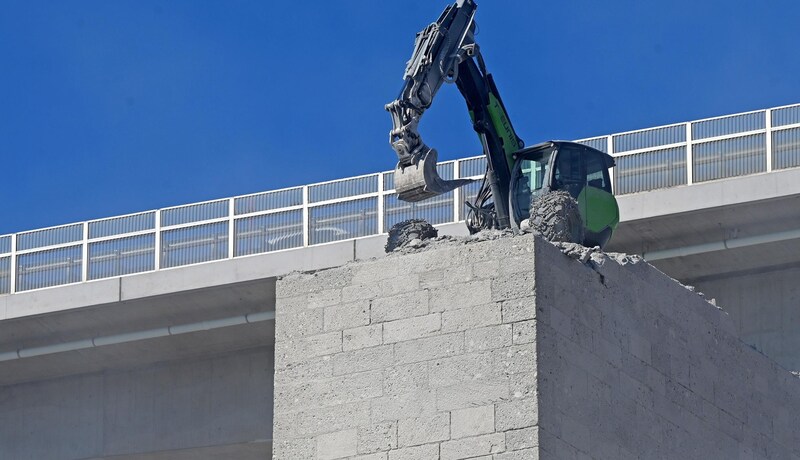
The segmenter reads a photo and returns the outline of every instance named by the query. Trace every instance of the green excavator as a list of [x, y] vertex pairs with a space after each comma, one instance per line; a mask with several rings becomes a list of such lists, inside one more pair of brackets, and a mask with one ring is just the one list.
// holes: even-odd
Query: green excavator
[[[476, 5], [473, 0], [459, 0], [446, 8], [439, 19], [417, 34], [413, 53], [405, 69], [403, 86], [397, 99], [385, 105], [394, 120], [389, 141], [398, 157], [394, 178], [395, 188], [401, 201], [416, 202], [446, 193], [473, 181], [467, 179], [445, 180], [436, 173], [437, 151], [424, 144], [418, 130], [420, 119], [444, 83], [455, 83], [465, 100], [475, 131], [478, 135], [487, 161], [487, 169], [476, 197], [465, 204], [469, 207], [466, 223], [471, 234], [486, 229], [524, 229], [531, 226], [556, 224], [569, 227], [560, 240], [591, 246], [604, 246], [610, 239], [619, 221], [619, 210], [612, 191], [609, 169], [616, 164], [611, 156], [588, 146], [568, 141], [549, 141], [526, 148], [514, 129], [491, 74], [487, 72], [485, 63], [475, 40], [475, 21]], [[556, 215], [549, 216], [537, 211], [549, 205]], [[574, 216], [567, 215], [572, 208]]]

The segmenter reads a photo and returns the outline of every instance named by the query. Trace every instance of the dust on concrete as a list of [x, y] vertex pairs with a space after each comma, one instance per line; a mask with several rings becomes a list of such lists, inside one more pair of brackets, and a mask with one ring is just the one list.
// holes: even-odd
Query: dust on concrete
[[514, 237], [515, 233], [509, 229], [500, 230], [496, 229], [487, 229], [472, 235], [466, 236], [459, 236], [443, 235], [427, 239], [420, 239], [416, 238], [410, 241], [406, 244], [393, 250], [390, 254], [404, 254], [415, 253], [446, 245], [454, 245], [469, 244], [494, 240], [501, 238]]
[[[557, 242], [549, 241], [538, 232], [529, 230], [515, 233], [512, 229], [487, 229], [472, 235], [459, 237], [459, 236], [444, 235], [424, 240], [414, 239], [404, 246], [396, 249], [391, 254], [409, 254], [428, 250], [445, 245], [461, 245], [477, 243], [504, 238], [518, 238], [541, 237], [542, 241], [548, 242], [558, 248], [567, 256], [578, 261], [602, 275], [602, 267], [606, 262], [611, 261], [623, 266], [646, 262], [640, 255], [611, 252], [603, 252], [599, 246], [587, 247], [577, 243]], [[704, 293], [697, 291], [692, 285], [686, 285], [675, 279], [678, 284], [695, 293], [720, 310], [715, 298], [707, 299]]]
[[423, 240], [417, 239], [410, 241], [407, 245], [395, 249], [391, 254], [408, 254], [428, 250], [446, 245], [463, 245], [495, 240], [503, 238], [526, 238], [541, 237], [542, 241], [548, 242], [560, 249], [562, 253], [584, 264], [596, 269], [602, 266], [607, 260], [611, 260], [621, 265], [635, 264], [645, 261], [641, 256], [622, 253], [604, 253], [599, 246], [587, 247], [577, 243], [553, 242], [543, 238], [537, 231], [516, 232], [510, 229], [488, 229], [469, 236], [457, 236], [445, 235]]

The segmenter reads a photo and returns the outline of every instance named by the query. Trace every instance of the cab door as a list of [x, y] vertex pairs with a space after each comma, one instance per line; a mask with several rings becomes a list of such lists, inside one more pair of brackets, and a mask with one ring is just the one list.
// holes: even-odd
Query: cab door
[[559, 149], [555, 161], [553, 184], [553, 190], [566, 190], [577, 200], [585, 230], [585, 244], [603, 246], [610, 237], [619, 220], [619, 212], [617, 204], [612, 192], [608, 167], [604, 154], [593, 149], [577, 144], [562, 144]]
[[605, 155], [598, 151], [590, 150], [585, 151], [584, 162], [586, 170], [586, 185], [579, 200], [585, 208], [585, 244], [593, 246], [597, 245], [603, 247], [609, 240], [619, 221], [619, 210], [617, 202], [613, 195], [610, 181], [609, 166]]
[[559, 146], [555, 160], [553, 179], [551, 190], [562, 190], [566, 191], [574, 198], [578, 201], [581, 215], [585, 223], [587, 219], [585, 200], [581, 200], [581, 196], [587, 183], [586, 178], [586, 167], [582, 150], [580, 147], [567, 144]]

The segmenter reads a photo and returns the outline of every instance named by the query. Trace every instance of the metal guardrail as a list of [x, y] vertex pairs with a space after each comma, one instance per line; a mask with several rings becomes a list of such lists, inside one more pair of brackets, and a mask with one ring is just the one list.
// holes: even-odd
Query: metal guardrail
[[[399, 201], [394, 191], [392, 171], [150, 211], [0, 236], [0, 295], [218, 260], [309, 246], [385, 233], [396, 223], [412, 217], [424, 218], [435, 225], [463, 220], [467, 210], [462, 202], [476, 195], [478, 184], [471, 184], [436, 198], [413, 204]], [[592, 138], [578, 141], [616, 156], [617, 164], [612, 175], [616, 193], [620, 195], [800, 166], [800, 108], [798, 104]], [[438, 167], [440, 175], [445, 179], [481, 177], [487, 164], [482, 156], [441, 163]]]

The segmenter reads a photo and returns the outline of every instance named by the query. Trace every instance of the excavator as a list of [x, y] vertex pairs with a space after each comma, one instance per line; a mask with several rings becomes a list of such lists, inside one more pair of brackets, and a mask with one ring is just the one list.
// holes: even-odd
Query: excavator
[[[399, 200], [417, 202], [445, 193], [473, 181], [466, 179], [444, 180], [437, 173], [438, 152], [424, 143], [418, 130], [420, 119], [444, 83], [455, 83], [466, 103], [473, 127], [479, 138], [487, 161], [487, 169], [474, 199], [465, 203], [469, 209], [465, 222], [471, 234], [486, 229], [523, 229], [527, 226], [561, 220], [568, 228], [566, 240], [588, 246], [605, 246], [619, 222], [619, 208], [613, 195], [609, 169], [615, 165], [613, 157], [589, 146], [567, 141], [548, 141], [526, 148], [514, 129], [492, 76], [488, 72], [475, 37], [476, 30], [475, 15], [477, 6], [473, 0], [459, 0], [447, 6], [439, 18], [416, 35], [414, 50], [403, 75], [404, 81], [398, 98], [384, 106], [392, 118], [393, 126], [390, 132], [390, 143], [398, 158], [394, 176], [394, 183]], [[547, 215], [539, 211], [549, 205], [558, 215]], [[572, 208], [574, 216], [565, 215]]]

